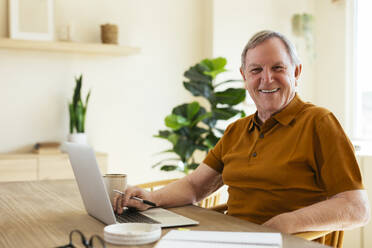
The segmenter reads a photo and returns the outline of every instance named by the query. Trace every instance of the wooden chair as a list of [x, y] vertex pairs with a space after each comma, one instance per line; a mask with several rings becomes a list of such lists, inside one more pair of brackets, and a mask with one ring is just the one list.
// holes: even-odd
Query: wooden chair
[[[310, 232], [306, 232], [296, 233], [292, 235], [311, 241], [313, 241], [318, 242], [322, 244], [328, 245], [335, 248], [342, 248], [344, 231], [308, 231]], [[226, 203], [224, 204], [217, 205], [215, 206], [210, 208], [210, 209], [226, 214], [227, 210], [227, 205]]]
[[[157, 181], [135, 185], [137, 186], [148, 190], [153, 191], [166, 185], [175, 181], [179, 179], [180, 178], [175, 178], [173, 179], [169, 179]], [[218, 205], [220, 197], [220, 192], [218, 191], [216, 191], [208, 197], [197, 203], [198, 206], [205, 208], [210, 208], [215, 206]]]

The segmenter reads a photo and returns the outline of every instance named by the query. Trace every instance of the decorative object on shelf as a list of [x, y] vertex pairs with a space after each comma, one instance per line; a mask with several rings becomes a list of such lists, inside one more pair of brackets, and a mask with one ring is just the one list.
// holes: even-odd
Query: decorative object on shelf
[[70, 24], [62, 25], [60, 26], [58, 30], [58, 40], [63, 41], [72, 41], [73, 33], [73, 27], [72, 23], [68, 23]]
[[14, 39], [37, 40], [53, 40], [54, 32], [53, 0], [9, 0], [9, 24], [10, 38]]
[[90, 89], [87, 95], [85, 101], [85, 106], [81, 99], [81, 95], [82, 81], [83, 77], [81, 74], [79, 78], [75, 78], [76, 84], [74, 91], [72, 102], [69, 103], [70, 130], [69, 141], [74, 143], [87, 144], [87, 137], [85, 133], [85, 125], [86, 113], [91, 92]]
[[183, 82], [184, 87], [194, 96], [200, 96], [204, 98], [209, 102], [210, 107], [209, 112], [197, 102], [187, 103], [179, 105], [172, 109], [172, 113], [165, 118], [165, 124], [169, 129], [160, 131], [155, 137], [168, 140], [172, 145], [171, 149], [164, 151], [166, 153], [174, 153], [177, 157], [165, 159], [152, 166], [154, 167], [161, 166], [160, 169], [166, 171], [178, 170], [186, 174], [191, 170], [196, 169], [199, 164], [196, 160], [194, 152], [198, 150], [207, 153], [218, 141], [224, 130], [217, 128], [217, 121], [222, 120], [227, 120], [239, 114], [245, 116], [244, 111], [234, 108], [234, 106], [244, 101], [247, 91], [243, 88], [223, 88], [220, 86], [238, 82], [242, 83], [242, 80], [227, 80], [217, 83], [215, 80], [218, 74], [226, 71], [225, 66], [227, 62], [225, 58], [220, 57], [213, 59], [205, 59], [188, 69], [184, 74], [188, 81]]
[[118, 26], [114, 24], [105, 24], [100, 26], [101, 28], [101, 39], [102, 43], [107, 44], [118, 44]]
[[39, 142], [34, 145], [34, 149], [33, 152], [39, 154], [60, 154], [61, 152], [60, 147], [60, 143], [58, 142]]
[[301, 14], [294, 14], [291, 21], [292, 25], [292, 33], [298, 37], [306, 39], [305, 40], [306, 46], [306, 50], [310, 53], [313, 58], [314, 56], [314, 48], [313, 50], [314, 42], [313, 32], [314, 24], [314, 18], [311, 14], [305, 13]]

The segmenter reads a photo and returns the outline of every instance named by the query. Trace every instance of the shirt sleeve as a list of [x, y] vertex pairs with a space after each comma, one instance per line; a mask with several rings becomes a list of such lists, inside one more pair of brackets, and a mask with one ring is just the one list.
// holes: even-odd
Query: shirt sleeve
[[217, 143], [214, 148], [209, 151], [206, 157], [203, 161], [203, 163], [204, 163], [216, 171], [220, 173], [222, 173], [224, 166], [224, 164], [222, 160], [223, 154], [224, 149], [223, 148], [225, 141], [231, 131], [231, 126], [234, 124], [230, 124], [226, 129], [223, 136], [221, 138]]
[[315, 153], [318, 168], [320, 175], [320, 179], [329, 197], [345, 191], [352, 190], [363, 189], [363, 187], [361, 175], [352, 144], [344, 132], [340, 124], [332, 113], [328, 113], [320, 119], [316, 126], [316, 138], [318, 142], [316, 142]]

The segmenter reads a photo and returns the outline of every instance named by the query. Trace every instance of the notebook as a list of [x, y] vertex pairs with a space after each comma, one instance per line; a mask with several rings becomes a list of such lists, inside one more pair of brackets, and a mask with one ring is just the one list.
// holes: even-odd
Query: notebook
[[92, 216], [106, 224], [111, 224], [127, 222], [146, 222], [139, 220], [142, 218], [137, 215], [144, 215], [143, 219], [147, 219], [147, 217], [160, 224], [161, 227], [170, 227], [194, 225], [200, 224], [198, 222], [183, 216], [159, 207], [140, 212], [136, 211], [124, 211], [124, 215], [130, 216], [131, 214], [137, 216], [133, 216], [132, 220], [126, 222], [126, 216], [116, 217], [113, 211], [105, 185], [97, 163], [94, 151], [90, 146], [80, 144], [65, 142], [62, 146], [62, 151], [66, 151], [69, 155], [70, 161], [86, 211]]
[[187, 248], [191, 247], [196, 248], [282, 248], [282, 238], [280, 233], [249, 232], [234, 232], [212, 231], [185, 231], [171, 230], [156, 244], [155, 248]]

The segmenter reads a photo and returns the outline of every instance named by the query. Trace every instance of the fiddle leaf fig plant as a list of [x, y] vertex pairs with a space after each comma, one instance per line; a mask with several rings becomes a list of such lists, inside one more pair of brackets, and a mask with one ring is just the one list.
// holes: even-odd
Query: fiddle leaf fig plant
[[83, 77], [81, 74], [80, 77], [76, 77], [75, 80], [76, 84], [73, 95], [72, 102], [69, 103], [70, 128], [70, 132], [71, 134], [75, 131], [78, 133], [84, 133], [85, 131], [85, 122], [87, 109], [91, 91], [89, 89], [89, 91], [85, 99], [85, 105], [81, 99], [81, 95], [82, 81]]
[[187, 174], [190, 170], [196, 169], [199, 163], [195, 158], [195, 151], [200, 151], [206, 153], [215, 146], [224, 131], [216, 127], [218, 120], [227, 120], [239, 114], [243, 118], [245, 115], [244, 111], [235, 108], [234, 106], [244, 101], [246, 94], [245, 88], [228, 88], [220, 91], [220, 86], [243, 81], [233, 79], [217, 82], [216, 79], [219, 74], [226, 71], [225, 66], [227, 62], [225, 58], [220, 57], [213, 59], [205, 59], [188, 69], [184, 74], [186, 79], [182, 84], [193, 96], [205, 98], [209, 102], [209, 106], [208, 110], [203, 107], [196, 101], [179, 105], [173, 108], [171, 114], [165, 117], [165, 124], [168, 130], [161, 130], [154, 137], [165, 139], [170, 142], [172, 148], [162, 152], [175, 154], [175, 157], [164, 159], [152, 166], [155, 167], [160, 166], [160, 169], [167, 171], [178, 170]]

